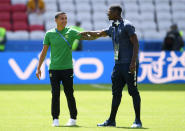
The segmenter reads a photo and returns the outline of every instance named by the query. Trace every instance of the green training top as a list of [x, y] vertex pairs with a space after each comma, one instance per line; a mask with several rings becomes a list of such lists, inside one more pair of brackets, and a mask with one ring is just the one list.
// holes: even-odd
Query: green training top
[[6, 29], [2, 27], [0, 27], [0, 37], [4, 37], [6, 33]]
[[[50, 70], [58, 70], [71, 69], [73, 68], [72, 59], [72, 52], [71, 48], [65, 40], [57, 33], [55, 28], [52, 29], [46, 32], [43, 45], [49, 45], [51, 48], [50, 57], [51, 61], [49, 67]], [[80, 33], [72, 28], [66, 27], [61, 31], [59, 31], [67, 40], [72, 47], [72, 45], [74, 40], [76, 39], [80, 39], [81, 36], [77, 34]]]

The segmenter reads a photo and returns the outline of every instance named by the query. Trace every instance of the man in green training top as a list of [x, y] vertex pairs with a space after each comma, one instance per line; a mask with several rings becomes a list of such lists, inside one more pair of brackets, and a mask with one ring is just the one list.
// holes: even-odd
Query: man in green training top
[[0, 51], [4, 51], [5, 50], [6, 38], [6, 29], [2, 27], [0, 27]]
[[76, 124], [77, 111], [75, 99], [73, 93], [74, 92], [73, 87], [73, 74], [72, 53], [72, 47], [73, 41], [76, 39], [85, 40], [96, 39], [85, 34], [83, 35], [79, 35], [79, 32], [71, 28], [67, 27], [66, 28], [67, 21], [67, 17], [66, 13], [62, 12], [58, 12], [55, 16], [55, 21], [57, 25], [57, 28], [54, 28], [46, 32], [43, 44], [43, 48], [40, 55], [39, 62], [36, 73], [37, 78], [40, 80], [41, 75], [41, 71], [40, 69], [43, 62], [47, 53], [49, 46], [51, 47], [51, 51], [50, 56], [51, 61], [49, 67], [49, 74], [52, 91], [52, 97], [51, 112], [53, 119], [53, 126], [59, 126], [59, 122], [60, 106], [60, 82], [62, 81], [63, 86], [64, 88], [64, 92], [66, 96], [69, 110], [70, 114], [70, 118], [67, 124], [67, 126], [75, 126]]
[[[76, 39], [75, 39], [72, 46], [72, 51], [81, 51], [83, 47], [82, 46], [82, 40]], [[79, 32], [83, 32], [84, 30], [84, 29], [80, 27], [81, 23], [82, 22], [78, 21], [75, 23], [75, 26], [69, 26], [72, 28], [78, 31]]]

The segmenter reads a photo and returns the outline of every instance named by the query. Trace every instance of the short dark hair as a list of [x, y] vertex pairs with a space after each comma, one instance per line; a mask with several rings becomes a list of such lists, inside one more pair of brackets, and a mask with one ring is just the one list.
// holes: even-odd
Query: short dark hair
[[118, 11], [118, 15], [122, 16], [121, 15], [122, 11], [122, 7], [119, 5], [112, 5], [108, 8], [113, 11]]
[[67, 14], [64, 12], [57, 12], [55, 15], [55, 19], [57, 19], [59, 15]]

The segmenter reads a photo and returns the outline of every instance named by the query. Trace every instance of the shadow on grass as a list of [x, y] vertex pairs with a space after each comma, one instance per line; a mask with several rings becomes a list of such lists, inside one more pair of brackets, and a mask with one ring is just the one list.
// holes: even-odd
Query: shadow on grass
[[137, 129], [135, 130], [142, 129], [150, 129], [148, 128], [143, 127], [141, 128], [137, 128], [125, 127], [114, 127], [116, 128], [129, 129]]
[[61, 125], [57, 127], [61, 127], [72, 128], [79, 128], [84, 126], [78, 126], [80, 125], [71, 126]]
[[88, 127], [76, 125], [77, 126], [71, 126], [61, 125], [56, 128], [58, 128], [62, 127], [63, 128], [114, 128], [127, 129], [137, 129], [135, 130], [144, 129], [148, 129], [150, 128], [141, 127], [143, 128], [138, 128], [124, 127]]
[[[138, 84], [138, 89], [141, 91], [185, 91], [185, 84]], [[25, 85], [23, 84], [19, 85], [15, 84], [17, 85], [0, 85], [0, 91], [6, 91], [10, 90], [17, 91], [25, 91], [29, 90], [33, 91], [37, 91], [42, 90], [40, 91], [46, 90], [50, 91], [51, 90], [51, 86], [49, 84], [37, 85]], [[80, 84], [78, 85], [74, 85], [74, 90], [79, 91], [111, 91], [111, 84], [99, 84], [95, 86], [94, 86], [91, 84]], [[61, 90], [63, 90], [62, 84], [61, 86]], [[125, 87], [124, 90], [127, 90], [127, 87]]]

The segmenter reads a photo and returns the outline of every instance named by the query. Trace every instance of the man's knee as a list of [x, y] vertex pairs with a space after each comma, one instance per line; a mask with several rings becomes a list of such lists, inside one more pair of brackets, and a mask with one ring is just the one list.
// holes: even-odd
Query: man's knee
[[64, 90], [65, 95], [68, 97], [73, 97], [74, 90], [72, 89], [70, 90]]
[[59, 91], [57, 90], [52, 90], [52, 97], [55, 98], [61, 97], [60, 96], [60, 89]]
[[113, 98], [117, 99], [121, 99], [122, 95], [122, 93], [118, 92], [114, 92], [112, 93], [113, 97]]
[[120, 94], [116, 93], [112, 95], [114, 96], [113, 97], [112, 106], [116, 107], [119, 106], [120, 102], [121, 102], [122, 94], [118, 93]]
[[138, 93], [137, 87], [136, 89], [132, 89], [128, 90], [130, 96], [139, 96], [139, 91]]

